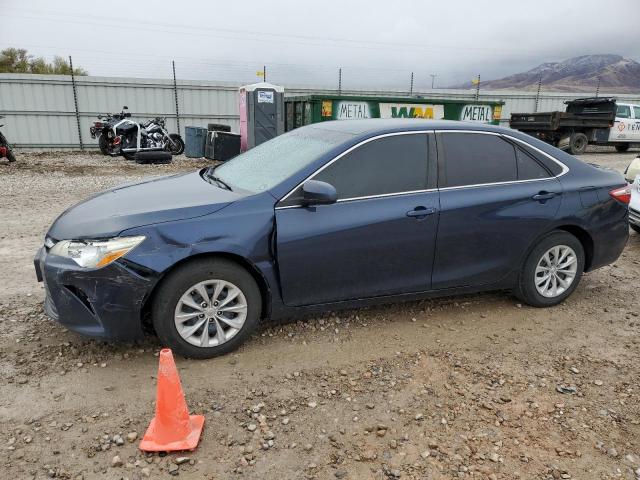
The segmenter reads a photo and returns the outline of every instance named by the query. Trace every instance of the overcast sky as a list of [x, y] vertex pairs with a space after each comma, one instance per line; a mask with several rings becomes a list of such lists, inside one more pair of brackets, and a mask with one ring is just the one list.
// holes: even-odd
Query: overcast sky
[[109, 0], [101, 2], [81, 0], [0, 0], [0, 49], [10, 46], [25, 48], [38, 56], [72, 55], [75, 64], [88, 70], [91, 75], [170, 78], [171, 60], [175, 58], [178, 77], [183, 79], [214, 80], [248, 83], [260, 80], [255, 74], [266, 63], [268, 81], [289, 85], [336, 86], [339, 66], [343, 68], [343, 88], [374, 87], [408, 88], [410, 73], [415, 71], [415, 87], [420, 90], [431, 87], [431, 74], [437, 74], [435, 87], [463, 83], [480, 73], [483, 79], [493, 79], [532, 68], [543, 62], [556, 61], [584, 54], [613, 53], [640, 60], [640, 0], [616, 0], [613, 4], [600, 0], [538, 0], [529, 2], [512, 0], [407, 1], [373, 0], [223, 1], [207, 0]]

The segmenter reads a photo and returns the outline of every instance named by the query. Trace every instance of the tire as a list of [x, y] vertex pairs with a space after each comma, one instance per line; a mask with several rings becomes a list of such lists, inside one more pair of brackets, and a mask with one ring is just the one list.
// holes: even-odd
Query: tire
[[[562, 302], [573, 293], [580, 281], [584, 269], [585, 261], [584, 249], [581, 243], [575, 236], [563, 231], [554, 231], [542, 238], [529, 254], [520, 273], [514, 293], [518, 298], [529, 305], [536, 307], [548, 307], [556, 305]], [[575, 265], [574, 277], [564, 291], [552, 296], [546, 296], [541, 293], [536, 286], [537, 275], [544, 275], [544, 272], [536, 273], [539, 263], [543, 262], [543, 256], [554, 247], [568, 247], [575, 256], [575, 262], [567, 268], [571, 268]], [[560, 278], [568, 279], [560, 273]], [[561, 265], [566, 262], [562, 260]]]
[[629, 150], [630, 146], [630, 144], [626, 143], [622, 144], [619, 144], [615, 145], [615, 150], [618, 152], [625, 152]]
[[108, 145], [107, 140], [104, 135], [100, 134], [98, 138], [98, 144], [100, 151], [103, 155], [108, 155]]
[[15, 162], [16, 160], [15, 156], [11, 148], [7, 147], [7, 150], [6, 157], [10, 163]]
[[231, 132], [231, 127], [228, 125], [223, 124], [209, 123], [207, 129], [209, 131], [216, 131]]
[[584, 154], [588, 145], [588, 141], [587, 136], [583, 133], [575, 132], [571, 134], [569, 145], [569, 150], [571, 154], [576, 155]]
[[169, 134], [171, 139], [175, 144], [175, 148], [170, 144], [168, 144], [166, 149], [173, 155], [179, 155], [183, 153], [185, 148], [185, 144], [180, 135], [178, 134]]
[[[258, 324], [261, 314], [262, 300], [260, 291], [253, 277], [244, 269], [233, 262], [223, 259], [210, 258], [201, 260], [194, 260], [179, 267], [165, 278], [154, 295], [151, 308], [153, 325], [161, 342], [176, 352], [186, 357], [203, 359], [225, 354], [238, 348], [251, 334]], [[219, 291], [217, 298], [222, 306], [232, 290], [229, 286], [238, 288], [242, 292], [230, 302], [231, 308], [236, 309], [217, 316], [212, 298], [207, 305], [207, 310], [202, 309], [203, 297], [195, 289], [201, 282], [205, 282], [205, 294], [213, 296], [216, 286], [214, 280], [225, 286]], [[176, 324], [176, 317], [179, 313], [184, 316], [193, 315], [180, 323], [184, 326], [183, 334], [179, 333]], [[226, 320], [239, 322], [240, 328], [234, 329], [222, 319], [226, 316], [232, 317]], [[224, 333], [224, 342], [217, 345], [219, 325]], [[182, 302], [185, 298], [196, 305], [199, 311]], [[199, 343], [204, 340], [210, 346], [198, 346], [190, 342]], [[189, 327], [197, 328], [193, 333], [184, 331]], [[242, 304], [246, 305], [246, 309], [242, 312]], [[204, 331], [207, 327], [206, 337]]]
[[630, 228], [637, 233], [640, 234], [640, 226], [632, 224], [629, 224]]

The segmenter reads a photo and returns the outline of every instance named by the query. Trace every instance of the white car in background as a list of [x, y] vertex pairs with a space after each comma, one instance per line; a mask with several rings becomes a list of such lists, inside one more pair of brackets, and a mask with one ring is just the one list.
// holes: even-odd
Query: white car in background
[[624, 172], [624, 176], [628, 183], [630, 184], [634, 183], [637, 175], [640, 174], [640, 155], [637, 155], [631, 162], [627, 167]]

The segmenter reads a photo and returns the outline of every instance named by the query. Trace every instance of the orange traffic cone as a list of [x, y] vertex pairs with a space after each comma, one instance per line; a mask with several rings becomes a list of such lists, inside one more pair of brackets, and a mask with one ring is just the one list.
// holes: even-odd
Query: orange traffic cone
[[189, 415], [180, 381], [171, 350], [165, 347], [160, 352], [157, 385], [156, 413], [149, 426], [140, 444], [139, 448], [144, 451], [171, 451], [194, 450], [198, 444], [205, 418], [201, 415]]

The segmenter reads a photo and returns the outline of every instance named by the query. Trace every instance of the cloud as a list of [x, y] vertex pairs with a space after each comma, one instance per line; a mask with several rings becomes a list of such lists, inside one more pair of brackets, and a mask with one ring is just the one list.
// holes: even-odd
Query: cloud
[[73, 55], [74, 61], [95, 75], [169, 78], [174, 58], [180, 78], [245, 82], [257, 80], [256, 71], [266, 64], [269, 80], [280, 83], [336, 86], [338, 67], [343, 67], [344, 88], [408, 87], [411, 72], [415, 72], [416, 88], [426, 88], [431, 82], [430, 73], [438, 73], [437, 83], [441, 86], [463, 82], [480, 73], [483, 79], [495, 78], [531, 68], [540, 63], [593, 53], [613, 53], [640, 59], [640, 44], [634, 40], [640, 8], [638, 0], [618, 0], [613, 8], [597, 0], [539, 0], [535, 2], [496, 0], [458, 0], [454, 2], [396, 1], [295, 1], [273, 0], [269, 2], [250, 0], [241, 2], [185, 0], [179, 1], [157, 0], [153, 3], [113, 0], [104, 8], [97, 9], [95, 4], [78, 0], [63, 0], [55, 3], [39, 0], [26, 4], [20, 0], [2, 0], [3, 26], [0, 36], [0, 47], [21, 46], [38, 55]]

